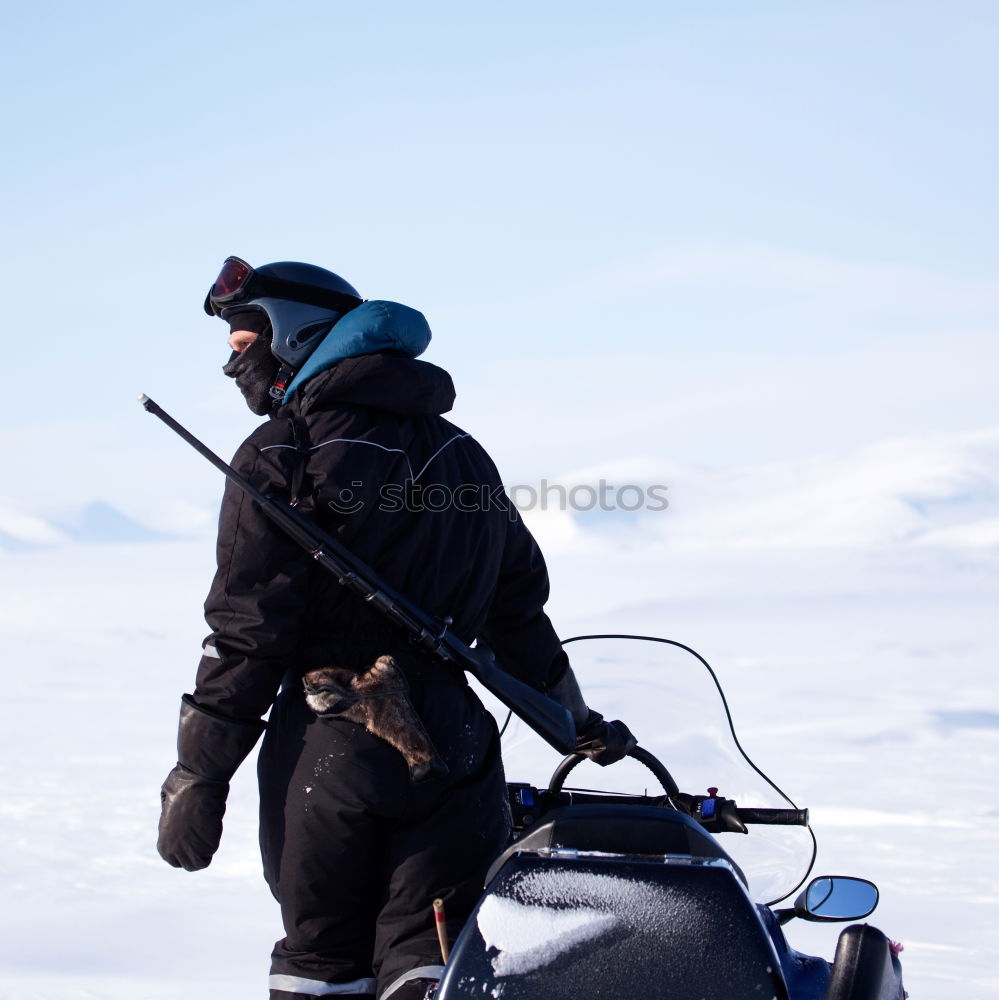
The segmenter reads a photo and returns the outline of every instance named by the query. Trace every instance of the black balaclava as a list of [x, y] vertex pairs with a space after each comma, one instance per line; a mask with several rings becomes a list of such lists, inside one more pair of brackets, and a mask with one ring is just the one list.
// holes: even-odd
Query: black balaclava
[[277, 400], [270, 394], [282, 363], [271, 353], [272, 333], [268, 318], [263, 311], [252, 309], [229, 314], [225, 317], [231, 331], [244, 330], [259, 333], [257, 339], [241, 353], [234, 351], [229, 361], [222, 369], [225, 375], [234, 379], [241, 391], [250, 410], [256, 415], [267, 416], [274, 407]]

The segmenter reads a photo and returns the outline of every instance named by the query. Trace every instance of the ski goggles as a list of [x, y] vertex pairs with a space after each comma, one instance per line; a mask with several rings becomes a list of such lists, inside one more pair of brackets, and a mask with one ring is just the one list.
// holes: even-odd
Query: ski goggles
[[[314, 269], [323, 280], [329, 279], [342, 285], [341, 289], [324, 287], [323, 282], [313, 283], [310, 279], [310, 266], [292, 262], [269, 264], [256, 269], [240, 258], [231, 255], [225, 259], [218, 276], [210, 288], [204, 302], [204, 310], [210, 316], [220, 316], [226, 309], [244, 302], [272, 298], [316, 306], [342, 314], [357, 306], [362, 300], [352, 287], [337, 276], [318, 268]], [[306, 273], [303, 281], [300, 275], [304, 268]]]
[[205, 311], [210, 315], [218, 315], [225, 306], [237, 301], [248, 293], [251, 282], [255, 272], [252, 266], [238, 257], [232, 256], [226, 258], [218, 275], [208, 292], [204, 305]]

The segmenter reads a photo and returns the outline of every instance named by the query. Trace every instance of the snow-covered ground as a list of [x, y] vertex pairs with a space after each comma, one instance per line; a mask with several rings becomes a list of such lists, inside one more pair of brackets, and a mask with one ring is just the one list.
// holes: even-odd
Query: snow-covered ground
[[[721, 676], [745, 749], [800, 804], [809, 806], [819, 841], [818, 872], [867, 875], [881, 886], [883, 901], [872, 920], [904, 945], [907, 986], [915, 1000], [999, 996], [998, 884], [999, 698], [996, 687], [999, 596], [999, 431], [885, 442], [854, 454], [721, 473], [635, 462], [581, 471], [563, 481], [666, 482], [671, 506], [660, 513], [528, 512], [548, 554], [554, 589], [549, 611], [562, 635], [604, 631], [650, 633], [681, 640], [703, 653]], [[0, 506], [1, 619], [6, 648], [5, 695], [1, 701], [0, 885], [0, 997], [15, 1000], [239, 998], [264, 994], [270, 947], [280, 932], [277, 910], [261, 880], [256, 850], [254, 769], [247, 763], [234, 782], [222, 848], [210, 870], [193, 875], [168, 868], [154, 852], [159, 786], [171, 764], [179, 695], [189, 689], [204, 628], [199, 607], [213, 567], [210, 534], [163, 540], [96, 504], [71, 517], [47, 518], [10, 502]], [[628, 723], [650, 748], [668, 739], [658, 677], [638, 675], [626, 666], [582, 679], [592, 705]], [[509, 777], [542, 783], [558, 759], [514, 725], [507, 734]], [[831, 956], [837, 927], [795, 922], [788, 933], [798, 947]]]

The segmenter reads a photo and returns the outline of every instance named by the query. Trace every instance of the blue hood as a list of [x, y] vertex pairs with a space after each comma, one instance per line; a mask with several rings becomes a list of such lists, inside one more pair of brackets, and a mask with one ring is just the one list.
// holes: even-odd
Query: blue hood
[[289, 386], [283, 399], [283, 405], [310, 379], [330, 368], [343, 359], [389, 350], [397, 351], [413, 359], [424, 352], [431, 340], [431, 333], [428, 323], [421, 312], [401, 304], [388, 301], [373, 300], [365, 302], [342, 317], [333, 327], [306, 361]]

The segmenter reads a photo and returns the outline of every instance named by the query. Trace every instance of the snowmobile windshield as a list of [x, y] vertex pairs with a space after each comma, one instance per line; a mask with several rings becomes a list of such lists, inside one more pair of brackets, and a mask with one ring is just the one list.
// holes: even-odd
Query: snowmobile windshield
[[[565, 647], [588, 704], [609, 719], [621, 718], [637, 736], [640, 745], [666, 765], [682, 792], [704, 796], [710, 787], [742, 807], [786, 809], [793, 804], [764, 773], [771, 761], [751, 762], [752, 731], [756, 727], [778, 724], [779, 719], [753, 719], [737, 737], [731, 725], [726, 701], [711, 669], [692, 652], [680, 646], [647, 637], [594, 637], [568, 641]], [[776, 901], [794, 890], [810, 868], [814, 844], [809, 829], [798, 826], [751, 825], [748, 836], [736, 833], [715, 834], [720, 843], [746, 874], [752, 898], [761, 903]], [[515, 716], [503, 736], [503, 756], [508, 779], [544, 787], [559, 760], [558, 755]], [[628, 759], [603, 769], [584, 761], [569, 774], [565, 787], [626, 795], [661, 794], [657, 781], [641, 763]], [[502, 722], [507, 711], [486, 694], [483, 699]]]

